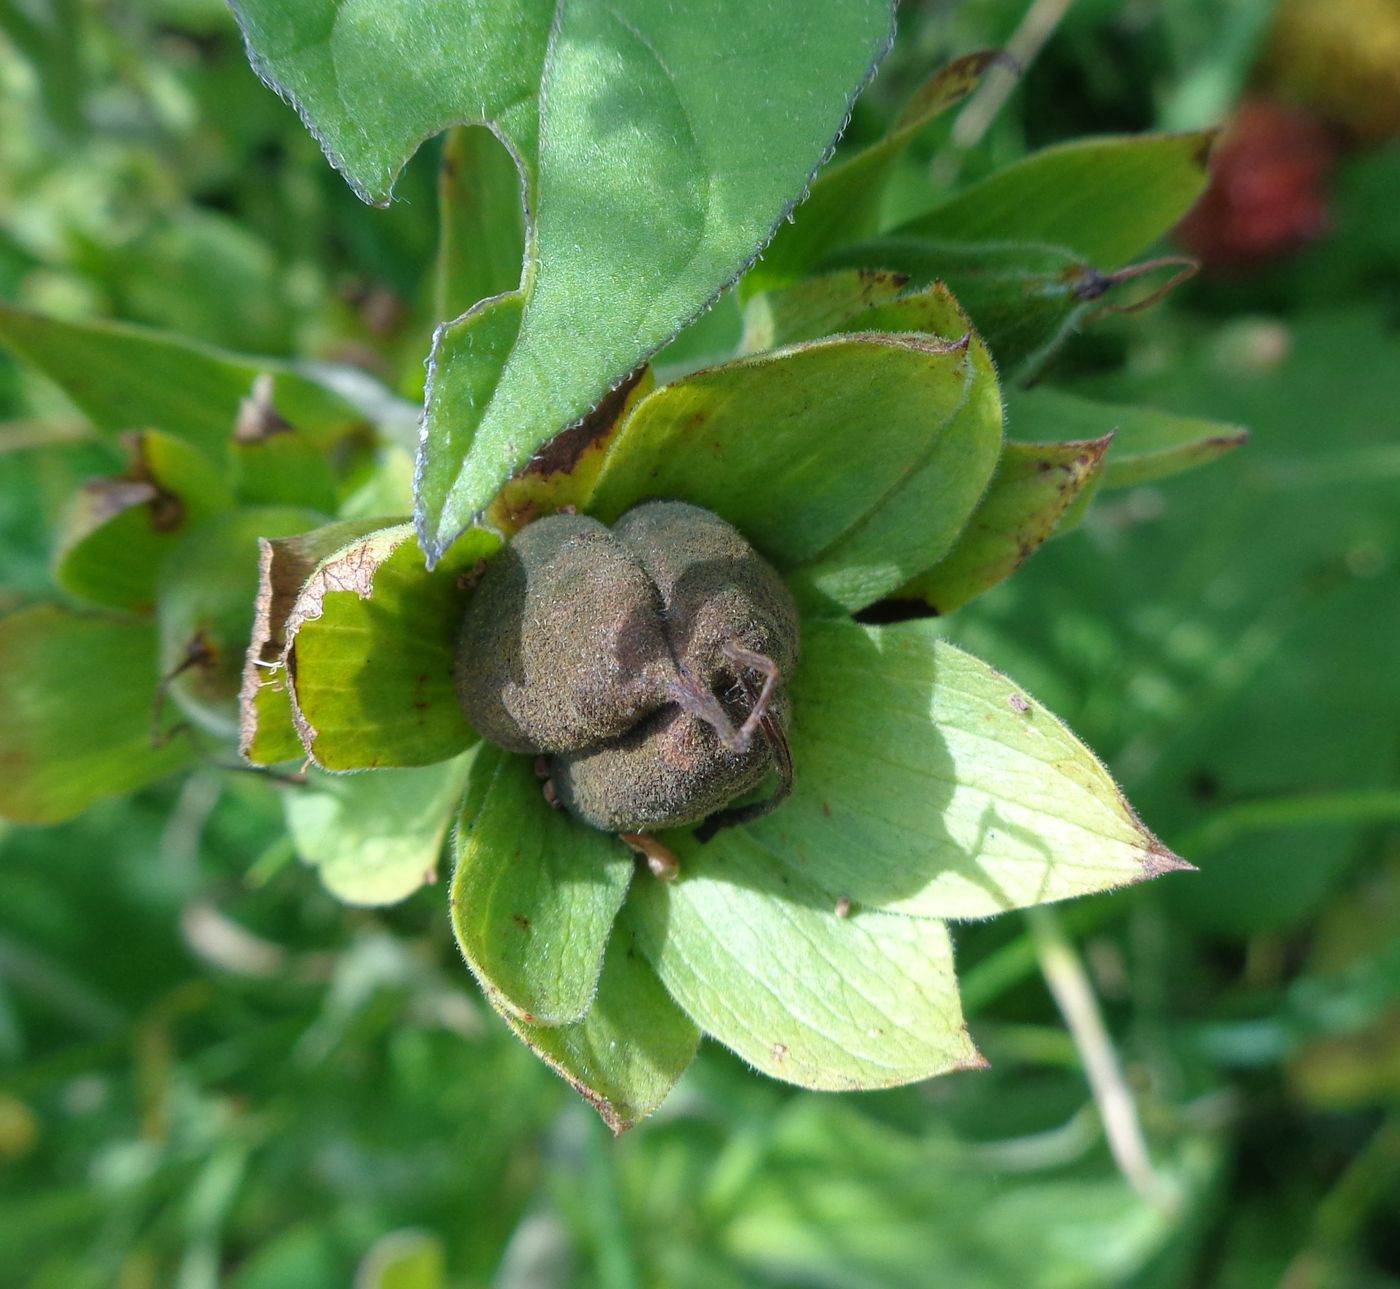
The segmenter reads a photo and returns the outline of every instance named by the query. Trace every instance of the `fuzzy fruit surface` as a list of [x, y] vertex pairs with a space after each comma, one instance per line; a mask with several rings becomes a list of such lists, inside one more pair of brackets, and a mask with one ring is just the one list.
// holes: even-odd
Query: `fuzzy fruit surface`
[[658, 500], [636, 506], [609, 528], [586, 515], [552, 515], [526, 527], [488, 564], [466, 609], [456, 653], [456, 686], [467, 718], [484, 737], [511, 751], [545, 757], [558, 801], [582, 821], [609, 831], [632, 832], [697, 823], [716, 814], [786, 762], [785, 732], [791, 706], [783, 686], [798, 660], [799, 628], [795, 603], [780, 577], [733, 527], [710, 512], [685, 503]]

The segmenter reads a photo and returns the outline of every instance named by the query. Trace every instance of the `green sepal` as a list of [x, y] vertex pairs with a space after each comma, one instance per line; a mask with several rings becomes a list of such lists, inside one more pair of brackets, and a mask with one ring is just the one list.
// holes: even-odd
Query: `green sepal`
[[437, 570], [428, 571], [410, 523], [380, 529], [352, 542], [321, 561], [304, 584], [285, 623], [286, 653], [294, 719], [305, 751], [320, 768], [335, 771], [428, 765], [458, 755], [476, 739], [458, 702], [453, 676], [455, 642], [468, 591], [458, 582], [500, 547], [500, 537], [476, 528], [456, 542]]
[[936, 336], [860, 334], [809, 343], [698, 372], [662, 388], [639, 402], [616, 434], [587, 508], [608, 524], [637, 502], [654, 497], [687, 501], [711, 510], [735, 525], [780, 572], [817, 561], [924, 462], [965, 397], [971, 374], [967, 338], [946, 340]]
[[311, 768], [304, 785], [290, 785], [282, 795], [287, 826], [298, 858], [315, 867], [324, 886], [341, 901], [354, 905], [375, 906], [396, 903], [436, 880], [437, 866], [463, 794], [472, 750], [454, 759], [432, 766], [355, 775], [331, 775]]
[[697, 1053], [701, 1031], [672, 1000], [638, 946], [630, 929], [619, 923], [611, 934], [592, 1006], [581, 1020], [558, 1027], [526, 1024], [488, 989], [486, 995], [518, 1036], [594, 1108], [614, 1133], [622, 1133], [658, 1108]]
[[[853, 246], [830, 257], [826, 265], [848, 274], [853, 267], [868, 274], [881, 273], [905, 277], [911, 290], [939, 281], [954, 293], [991, 349], [1006, 381], [1027, 381], [1038, 374], [1066, 339], [1083, 324], [1107, 312], [1138, 309], [1160, 298], [1189, 275], [1178, 260], [1150, 261], [1109, 273], [1098, 269], [1068, 248], [1033, 243], [940, 241], [907, 237], [888, 237]], [[1146, 274], [1171, 267], [1177, 272], [1152, 295], [1125, 305], [1118, 302], [1123, 291]]]
[[940, 562], [895, 592], [896, 601], [921, 601], [932, 613], [947, 614], [1010, 577], [1056, 529], [1077, 500], [1102, 475], [1113, 436], [1081, 442], [1036, 444], [1007, 443], [992, 483], [957, 542]]
[[669, 993], [699, 1027], [769, 1076], [815, 1090], [852, 1090], [893, 1086], [984, 1064], [963, 1024], [948, 929], [940, 922], [837, 907], [837, 901], [737, 828], [701, 846], [687, 834], [672, 834], [681, 872], [676, 881], [639, 880], [624, 915]]
[[893, 235], [982, 243], [1003, 241], [1040, 243], [1067, 248], [1084, 260], [1108, 270], [1122, 265], [1154, 243], [1181, 219], [1204, 190], [1208, 179], [1208, 161], [1215, 130], [1182, 133], [1093, 138], [1044, 149], [993, 173], [932, 210], [897, 227]]
[[1105, 489], [1121, 489], [1155, 481], [1204, 465], [1246, 443], [1249, 431], [1240, 426], [1143, 406], [1103, 403], [1051, 387], [1015, 392], [1008, 398], [1008, 417], [1013, 434], [1041, 442], [1062, 437], [1096, 437], [1107, 434], [1113, 435], [1102, 485]]
[[192, 763], [198, 755], [197, 743], [169, 717], [159, 721], [154, 709], [158, 651], [155, 625], [146, 622], [78, 614], [54, 605], [40, 605], [0, 617], [0, 803], [0, 816], [23, 824], [53, 824], [77, 815], [99, 800], [132, 792]]
[[466, 800], [454, 840], [455, 866], [451, 890], [452, 919], [457, 941], [469, 965], [500, 1006], [531, 1025], [566, 1025], [584, 1018], [594, 1000], [608, 939], [633, 875], [636, 860], [620, 839], [591, 828], [547, 805], [529, 759], [482, 744], [471, 768]]
[[159, 431], [143, 431], [130, 436], [132, 460], [125, 475], [91, 481], [74, 497], [61, 527], [54, 567], [55, 581], [68, 593], [91, 604], [144, 614], [154, 609], [157, 571], [162, 561], [191, 527], [230, 506], [233, 500], [226, 483], [208, 457], [184, 441]]
[[846, 897], [859, 906], [931, 918], [977, 918], [1138, 882], [1186, 866], [1143, 826], [1102, 764], [1063, 724], [996, 670], [938, 638], [937, 624], [924, 619], [882, 628], [839, 622], [807, 622], [801, 663], [790, 683], [794, 715], [789, 735], [796, 789], [779, 810], [743, 830], [775, 863], [835, 899]]
[[745, 305], [740, 353], [751, 354], [829, 336], [838, 332], [852, 330], [850, 323], [873, 307], [894, 300], [910, 286], [909, 273], [858, 266], [808, 278], [753, 295]]
[[799, 599], [828, 613], [858, 611], [893, 591], [910, 577], [940, 559], [959, 537], [985, 490], [1002, 450], [1002, 400], [992, 358], [957, 303], [943, 286], [937, 285], [869, 309], [847, 325], [864, 329], [963, 337], [967, 350], [967, 386], [962, 402], [933, 435], [926, 435], [923, 458], [873, 509], [817, 559], [792, 573], [790, 582]]

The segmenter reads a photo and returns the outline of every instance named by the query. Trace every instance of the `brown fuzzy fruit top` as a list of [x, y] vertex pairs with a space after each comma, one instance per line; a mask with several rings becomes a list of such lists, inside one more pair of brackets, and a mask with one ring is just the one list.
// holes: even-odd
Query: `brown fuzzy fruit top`
[[678, 502], [649, 502], [632, 509], [609, 530], [591, 517], [555, 515], [528, 526], [488, 565], [467, 608], [457, 648], [457, 689], [467, 717], [483, 736], [511, 751], [546, 755], [559, 801], [577, 817], [608, 831], [633, 832], [700, 822], [761, 782], [770, 769], [787, 770], [785, 731], [791, 705], [781, 687], [798, 660], [799, 628], [795, 604], [780, 578], [733, 527], [701, 508]]

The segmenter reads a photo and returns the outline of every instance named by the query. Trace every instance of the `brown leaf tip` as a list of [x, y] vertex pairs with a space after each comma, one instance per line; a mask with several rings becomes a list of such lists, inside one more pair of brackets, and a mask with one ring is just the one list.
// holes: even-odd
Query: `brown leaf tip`
[[1194, 865], [1159, 844], [1155, 843], [1146, 853], [1142, 862], [1143, 880], [1152, 880], [1167, 873], [1180, 871], [1193, 872], [1199, 871]]
[[991, 1069], [991, 1062], [977, 1049], [965, 1027], [962, 1033], [969, 1053], [959, 1060], [951, 1067], [951, 1071], [975, 1071], [979, 1072]]

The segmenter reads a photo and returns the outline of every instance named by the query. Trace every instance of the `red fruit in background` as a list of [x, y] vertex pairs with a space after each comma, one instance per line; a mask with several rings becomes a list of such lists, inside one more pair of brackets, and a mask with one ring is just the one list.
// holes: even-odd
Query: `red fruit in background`
[[1262, 263], [1288, 255], [1325, 234], [1329, 227], [1328, 183], [1336, 148], [1326, 127], [1311, 114], [1262, 98], [1246, 101], [1235, 110], [1213, 152], [1211, 162], [1212, 179], [1207, 192], [1178, 227], [1176, 237], [1209, 268], [1237, 268]]

